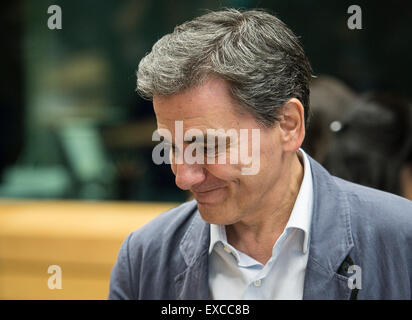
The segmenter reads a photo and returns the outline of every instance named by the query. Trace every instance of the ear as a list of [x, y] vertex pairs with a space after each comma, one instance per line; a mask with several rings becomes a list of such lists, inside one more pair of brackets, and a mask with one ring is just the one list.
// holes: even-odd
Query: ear
[[291, 98], [282, 106], [281, 111], [281, 118], [279, 122], [280, 135], [282, 146], [283, 151], [288, 152], [295, 152], [301, 146], [305, 136], [304, 109], [302, 104], [299, 100], [295, 98]]

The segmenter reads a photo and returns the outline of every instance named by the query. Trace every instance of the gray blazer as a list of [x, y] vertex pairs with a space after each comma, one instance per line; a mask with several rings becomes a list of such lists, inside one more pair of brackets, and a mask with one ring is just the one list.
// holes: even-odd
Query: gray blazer
[[[412, 299], [412, 201], [384, 192], [354, 184], [332, 176], [319, 164], [309, 157], [312, 169], [314, 196], [309, 255], [304, 284], [303, 299]], [[130, 234], [123, 243], [111, 274], [109, 299], [209, 299], [208, 279], [208, 252], [210, 237], [210, 225], [201, 218], [197, 209], [196, 201], [190, 201], [162, 214], [138, 230]], [[347, 267], [353, 264], [359, 266], [361, 271], [360, 289], [348, 286], [348, 279], [356, 274]]]

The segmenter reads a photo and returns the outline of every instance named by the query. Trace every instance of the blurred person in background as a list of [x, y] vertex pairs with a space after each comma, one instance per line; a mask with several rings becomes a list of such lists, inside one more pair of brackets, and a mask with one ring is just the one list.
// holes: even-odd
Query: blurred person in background
[[337, 117], [338, 121], [329, 130], [334, 136], [325, 156], [323, 164], [332, 174], [350, 181], [406, 197], [412, 200], [411, 188], [412, 182], [412, 107], [408, 102], [391, 94], [384, 94], [376, 92], [363, 95], [347, 108], [351, 110], [343, 116]]
[[334, 77], [327, 75], [320, 75], [312, 80], [310, 86], [310, 95], [311, 119], [307, 129], [305, 139], [301, 147], [316, 160], [321, 163], [323, 162], [325, 155], [334, 136], [334, 132], [330, 129], [331, 125], [336, 125], [336, 121], [340, 121], [349, 111], [352, 107], [357, 94], [342, 81]]

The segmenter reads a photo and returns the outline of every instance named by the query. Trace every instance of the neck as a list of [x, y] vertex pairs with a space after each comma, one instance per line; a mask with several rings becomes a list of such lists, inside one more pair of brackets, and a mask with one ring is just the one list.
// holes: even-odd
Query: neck
[[273, 189], [273, 190], [266, 195], [262, 202], [262, 206], [251, 215], [231, 225], [226, 226], [226, 230], [228, 242], [236, 248], [263, 264], [267, 262], [272, 255], [272, 250], [275, 243], [283, 231], [288, 221], [298, 194], [303, 178], [303, 166], [296, 153], [293, 155], [289, 165], [285, 169], [285, 173]]

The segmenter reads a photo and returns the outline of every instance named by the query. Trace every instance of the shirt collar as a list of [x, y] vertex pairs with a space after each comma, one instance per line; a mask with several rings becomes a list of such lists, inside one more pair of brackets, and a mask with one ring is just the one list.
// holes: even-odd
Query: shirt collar
[[[304, 233], [304, 240], [302, 246], [302, 250], [305, 255], [309, 248], [309, 237], [312, 213], [313, 197], [313, 186], [310, 162], [305, 152], [301, 149], [299, 149], [298, 154], [299, 158], [303, 160], [304, 174], [299, 192], [287, 224], [284, 230], [293, 229], [301, 229]], [[227, 238], [224, 225], [210, 224], [210, 239], [209, 254], [211, 254], [216, 243], [221, 242], [227, 245]]]
[[225, 226], [223, 225], [210, 224], [210, 239], [209, 254], [211, 254], [213, 250], [216, 243], [221, 242], [224, 244], [228, 243], [227, 242], [227, 238], [225, 228]]
[[304, 174], [300, 189], [293, 208], [290, 217], [286, 226], [285, 230], [293, 228], [299, 229], [304, 232], [304, 240], [302, 246], [302, 250], [305, 255], [309, 248], [309, 241], [311, 220], [312, 216], [313, 196], [313, 185], [310, 162], [305, 152], [299, 148], [298, 155], [303, 161], [304, 170]]

